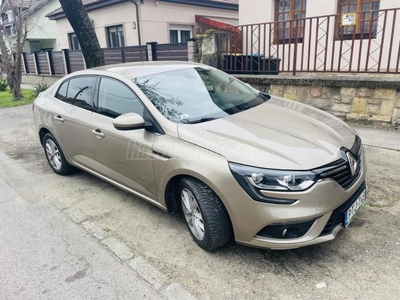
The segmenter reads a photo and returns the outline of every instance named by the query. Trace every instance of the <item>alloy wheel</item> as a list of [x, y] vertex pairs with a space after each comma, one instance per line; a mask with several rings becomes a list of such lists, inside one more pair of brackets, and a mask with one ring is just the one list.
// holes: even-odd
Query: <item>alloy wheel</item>
[[181, 199], [183, 211], [186, 220], [189, 228], [193, 234], [199, 241], [203, 240], [205, 236], [204, 227], [204, 223], [202, 214], [196, 199], [190, 190], [184, 187], [181, 192]]
[[60, 170], [62, 166], [62, 161], [59, 149], [58, 148], [54, 141], [50, 139], [49, 138], [46, 142], [46, 154], [51, 165], [55, 170]]

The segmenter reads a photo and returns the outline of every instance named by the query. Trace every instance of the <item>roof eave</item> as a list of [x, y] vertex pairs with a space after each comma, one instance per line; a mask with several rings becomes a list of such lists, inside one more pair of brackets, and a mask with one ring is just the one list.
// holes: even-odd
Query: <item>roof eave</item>
[[[239, 11], [239, 6], [238, 4], [222, 2], [207, 1], [205, 2], [198, 2], [198, 0], [160, 0], [162, 1], [172, 3], [205, 7], [220, 9]], [[106, 7], [124, 2], [129, 0], [101, 0], [96, 2], [87, 4], [85, 6], [86, 11], [90, 11], [101, 8]], [[55, 20], [60, 19], [65, 17], [65, 13], [62, 11], [57, 13], [51, 12], [45, 16], [51, 20]]]

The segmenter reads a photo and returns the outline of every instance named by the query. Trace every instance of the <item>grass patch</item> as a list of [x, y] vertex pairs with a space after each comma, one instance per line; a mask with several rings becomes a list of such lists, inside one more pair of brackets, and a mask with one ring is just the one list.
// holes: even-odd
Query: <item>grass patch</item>
[[16, 100], [14, 101], [11, 93], [9, 89], [5, 90], [7, 91], [1, 91], [0, 94], [0, 108], [5, 108], [19, 106], [29, 104], [33, 102], [35, 98], [35, 97], [32, 90], [22, 89], [22, 94], [23, 94], [25, 98], [24, 99]]

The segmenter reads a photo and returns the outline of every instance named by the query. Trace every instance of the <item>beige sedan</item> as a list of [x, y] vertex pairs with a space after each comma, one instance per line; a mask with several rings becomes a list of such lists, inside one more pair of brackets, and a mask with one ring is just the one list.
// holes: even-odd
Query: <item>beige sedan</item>
[[348, 226], [366, 199], [366, 168], [361, 141], [355, 132], [342, 121], [329, 114], [306, 105], [261, 93], [231, 76], [208, 66], [190, 63], [166, 62], [112, 65], [73, 73], [55, 83], [35, 100], [33, 112], [37, 133], [51, 167], [57, 174], [65, 175], [78, 168], [95, 175], [171, 213], [181, 211], [194, 241], [203, 249], [212, 250], [224, 245], [233, 237], [240, 244], [263, 248], [290, 249], [332, 240], [340, 230]]

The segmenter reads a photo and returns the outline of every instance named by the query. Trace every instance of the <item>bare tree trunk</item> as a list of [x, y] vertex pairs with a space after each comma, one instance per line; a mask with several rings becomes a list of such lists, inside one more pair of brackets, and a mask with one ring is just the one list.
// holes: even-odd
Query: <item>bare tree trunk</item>
[[21, 90], [22, 71], [21, 58], [22, 51], [26, 40], [28, 31], [27, 26], [31, 1], [29, 3], [26, 14], [22, 16], [22, 4], [20, 7], [16, 7], [12, 1], [8, 0], [8, 4], [13, 14], [14, 24], [16, 32], [16, 36], [15, 41], [16, 41], [15, 52], [13, 53], [13, 49], [7, 49], [4, 38], [3, 32], [3, 28], [0, 26], [0, 48], [2, 55], [1, 67], [7, 74], [7, 80], [8, 84], [13, 96], [13, 99], [19, 99], [24, 97]]
[[83, 55], [85, 59], [86, 65], [89, 68], [100, 66], [105, 64], [103, 51], [102, 51], [92, 24], [81, 0], [60, 0], [60, 3], [66, 16], [70, 23], [76, 35], [80, 45]]
[[8, 84], [13, 96], [13, 99], [19, 99], [24, 98], [24, 97], [21, 90], [21, 83], [22, 75], [20, 71], [18, 75], [13, 69], [11, 72], [7, 74], [7, 80]]

